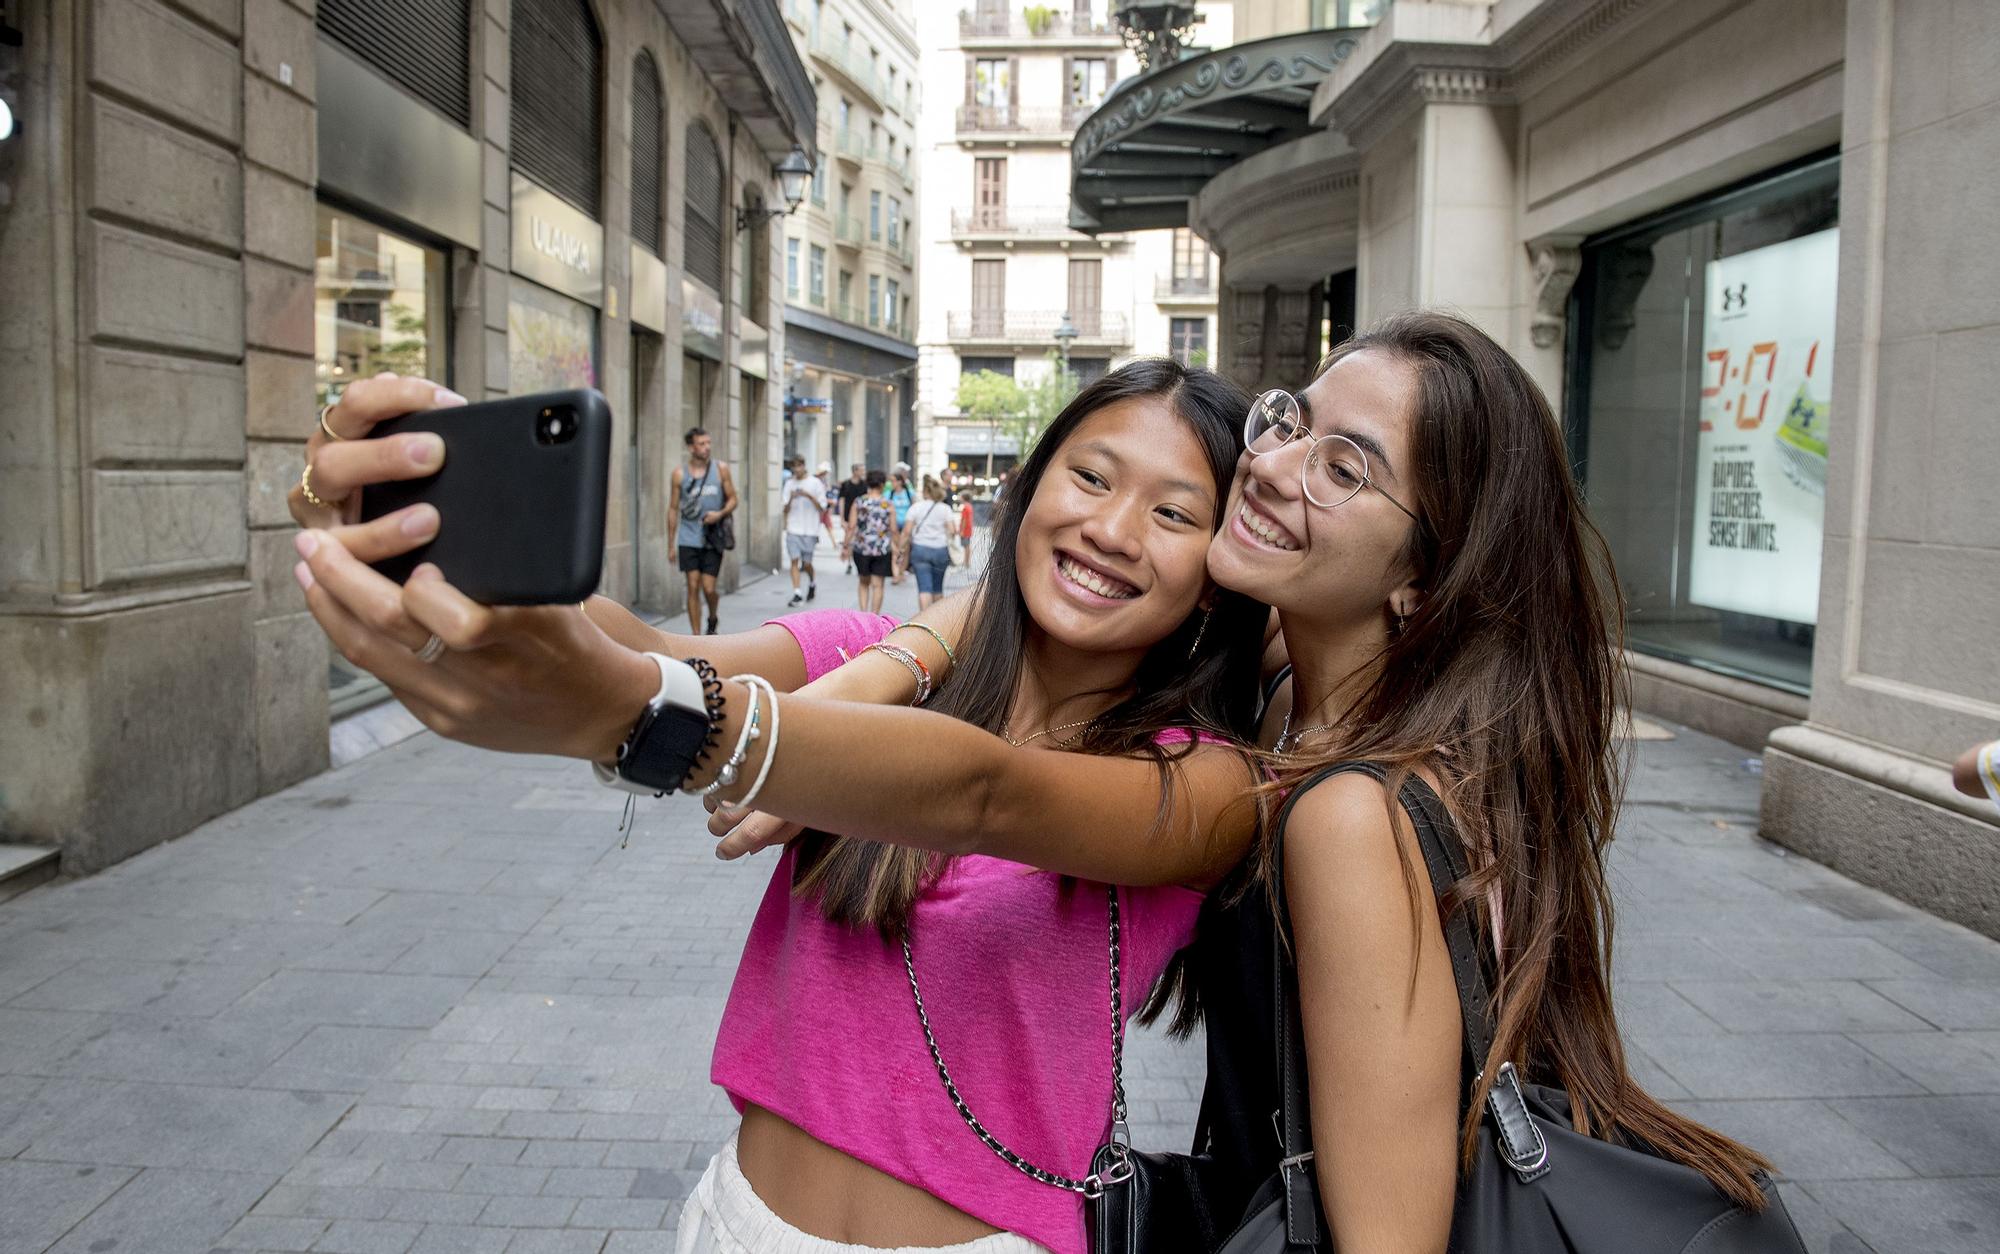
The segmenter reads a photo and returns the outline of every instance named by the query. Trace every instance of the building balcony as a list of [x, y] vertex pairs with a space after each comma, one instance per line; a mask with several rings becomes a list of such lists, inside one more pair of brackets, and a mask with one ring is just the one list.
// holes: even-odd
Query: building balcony
[[863, 240], [863, 232], [860, 219], [855, 215], [844, 213], [834, 215], [833, 234], [836, 243], [845, 247], [857, 249], [861, 247]]
[[849, 130], [844, 130], [836, 133], [833, 145], [833, 149], [840, 158], [858, 167], [862, 164], [866, 156], [867, 146], [865, 139], [859, 133]]
[[982, 13], [962, 10], [959, 18], [961, 43], [969, 45], [1004, 43], [1024, 44], [1070, 42], [1117, 45], [1121, 42], [1116, 28], [1106, 21], [1048, 11], [1044, 21], [1030, 24], [1023, 9], [1011, 9], [1001, 13]]
[[988, 208], [954, 209], [950, 215], [953, 240], [998, 239], [1041, 239], [1050, 241], [1082, 238], [1069, 227], [1069, 210], [1067, 205], [1025, 207], [1008, 205]]
[[1217, 298], [1217, 286], [1212, 276], [1204, 275], [1162, 275], [1155, 278], [1155, 303], [1160, 304], [1177, 304], [1214, 303]]
[[963, 104], [957, 110], [957, 129], [961, 139], [978, 135], [992, 135], [1005, 138], [1036, 137], [1066, 141], [1074, 131], [1095, 109], [1096, 105], [1071, 105], [1060, 107], [1023, 107], [1011, 105]]
[[868, 103], [880, 110], [888, 98], [887, 84], [872, 63], [865, 49], [859, 48], [822, 29], [812, 39], [811, 50], [814, 57], [832, 69], [868, 99]]
[[[1007, 309], [956, 311], [947, 312], [947, 340], [963, 344], [1022, 346], [1037, 350], [1055, 347], [1054, 334], [1065, 314], [1060, 310], [1027, 311]], [[1132, 341], [1128, 318], [1121, 311], [1071, 311], [1070, 318], [1078, 333], [1077, 347], [1129, 347]]]

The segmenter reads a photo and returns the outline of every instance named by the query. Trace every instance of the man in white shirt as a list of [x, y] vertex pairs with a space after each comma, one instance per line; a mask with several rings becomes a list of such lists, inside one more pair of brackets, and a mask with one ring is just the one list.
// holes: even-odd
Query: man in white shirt
[[[785, 542], [793, 590], [788, 606], [795, 607], [816, 597], [816, 581], [813, 560], [823, 516], [827, 506], [827, 488], [820, 478], [808, 473], [806, 459], [795, 455], [790, 464], [791, 474], [783, 489], [783, 510], [785, 518]], [[800, 579], [802, 568], [807, 582], [806, 591], [801, 596]]]

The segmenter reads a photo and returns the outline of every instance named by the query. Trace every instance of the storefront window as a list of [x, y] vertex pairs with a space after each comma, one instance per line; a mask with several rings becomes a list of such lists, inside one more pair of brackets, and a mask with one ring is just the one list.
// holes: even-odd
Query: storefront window
[[315, 286], [317, 401], [323, 405], [349, 382], [386, 370], [447, 381], [443, 366], [446, 338], [445, 254], [340, 209], [322, 203], [318, 208]]
[[1585, 243], [1577, 296], [1581, 335], [1571, 383], [1572, 437], [1591, 508], [1611, 546], [1628, 604], [1628, 642], [1638, 650], [1803, 693], [1808, 689], [1818, 599], [1829, 426], [1838, 245], [1838, 161], [1830, 158]]
[[[317, 208], [315, 279], [315, 360], [316, 404], [324, 405], [350, 382], [387, 370], [449, 384], [445, 253], [377, 225], [343, 209], [322, 203]], [[374, 677], [347, 664], [336, 652], [330, 658], [328, 677], [331, 712], [336, 718], [388, 697], [387, 689]]]
[[509, 392], [519, 395], [552, 390], [597, 386], [596, 361], [597, 315], [593, 308], [518, 277], [510, 284], [509, 315]]

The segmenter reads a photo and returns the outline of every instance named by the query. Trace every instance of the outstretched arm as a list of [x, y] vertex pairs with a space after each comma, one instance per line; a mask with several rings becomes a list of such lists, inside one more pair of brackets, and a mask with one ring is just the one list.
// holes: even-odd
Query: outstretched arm
[[[1203, 744], [1162, 771], [1151, 761], [1021, 748], [944, 714], [791, 696], [779, 697], [779, 711], [726, 800], [745, 792], [774, 744], [779, 748], [757, 806], [781, 817], [856, 836], [954, 853], [982, 852], [1102, 882], [1206, 886], [1217, 882], [1246, 853], [1255, 830], [1254, 774], [1236, 749]], [[322, 533], [309, 533], [307, 603], [345, 658], [380, 677], [428, 727], [450, 738], [491, 748], [609, 760], [659, 685], [658, 670], [643, 654], [620, 644], [574, 607], [486, 607], [470, 601], [425, 565], [399, 590]], [[719, 743], [733, 746], [749, 709], [749, 689], [729, 683]], [[448, 648], [433, 664], [419, 661], [412, 651], [435, 631]], [[721, 755], [710, 755], [706, 773], [719, 769]], [[912, 650], [924, 633], [906, 632]], [[863, 660], [903, 669], [889, 658]]]

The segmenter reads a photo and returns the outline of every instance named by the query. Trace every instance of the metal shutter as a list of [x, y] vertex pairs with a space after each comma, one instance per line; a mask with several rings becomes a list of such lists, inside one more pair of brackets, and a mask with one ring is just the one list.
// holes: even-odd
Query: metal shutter
[[512, 87], [511, 163], [516, 169], [593, 217], [600, 218], [602, 129], [602, 48], [596, 24], [583, 0], [513, 0], [510, 65]]
[[635, 57], [633, 66], [632, 119], [631, 221], [633, 238], [657, 256], [662, 255], [663, 109], [663, 87], [656, 64], [649, 53], [642, 51]]
[[706, 284], [719, 294], [722, 290], [724, 177], [720, 153], [714, 136], [703, 122], [689, 124], [686, 134], [685, 254], [684, 263], [688, 277]]
[[471, 127], [470, 64], [471, 10], [469, 0], [320, 0], [316, 20], [319, 31], [464, 129]]

